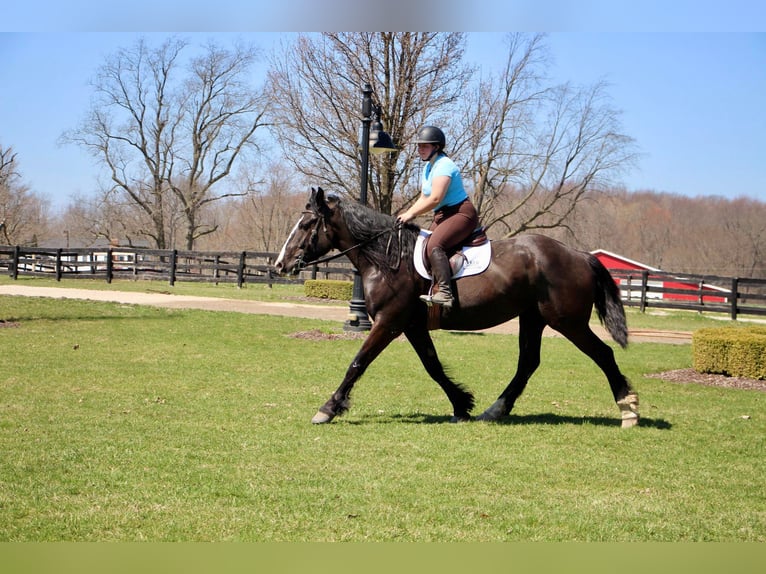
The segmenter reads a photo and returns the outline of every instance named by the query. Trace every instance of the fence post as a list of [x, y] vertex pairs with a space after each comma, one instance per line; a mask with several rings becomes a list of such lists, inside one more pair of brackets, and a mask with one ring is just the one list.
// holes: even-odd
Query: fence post
[[649, 274], [648, 271], [644, 270], [641, 275], [642, 275], [641, 291], [640, 308], [640, 312], [644, 313], [647, 304], [647, 300], [648, 278]]
[[58, 248], [56, 252], [55, 270], [56, 276], [56, 282], [60, 282], [62, 278], [62, 249]]
[[111, 284], [113, 277], [113, 250], [110, 246], [107, 251], [106, 271], [107, 277], [107, 284]]
[[237, 272], [237, 284], [238, 288], [242, 287], [244, 282], [244, 278], [246, 255], [246, 251], [241, 251]]
[[737, 320], [737, 316], [738, 288], [738, 278], [731, 278], [731, 297], [730, 295], [731, 309], [730, 316], [731, 320]]
[[13, 260], [11, 266], [11, 276], [15, 281], [18, 277], [18, 269], [20, 257], [20, 246], [16, 245], [13, 252]]
[[169, 281], [170, 286], [174, 286], [176, 280], [177, 264], [177, 250], [171, 250], [170, 272]]

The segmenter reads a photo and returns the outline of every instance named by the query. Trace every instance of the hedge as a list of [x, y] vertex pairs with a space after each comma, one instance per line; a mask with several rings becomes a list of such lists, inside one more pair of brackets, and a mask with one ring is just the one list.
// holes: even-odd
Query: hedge
[[353, 294], [353, 282], [340, 280], [315, 280], [311, 279], [304, 282], [304, 292], [307, 297], [311, 297], [337, 300], [350, 301]]
[[693, 366], [696, 371], [704, 373], [711, 373], [755, 379], [766, 380], [766, 327], [753, 326], [740, 328], [732, 327], [700, 329], [693, 334], [692, 340]]

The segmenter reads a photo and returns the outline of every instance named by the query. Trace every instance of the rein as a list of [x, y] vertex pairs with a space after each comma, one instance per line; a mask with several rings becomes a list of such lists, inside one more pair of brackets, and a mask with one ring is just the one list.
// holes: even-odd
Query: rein
[[[325, 263], [340, 258], [353, 250], [361, 247], [371, 242], [387, 233], [392, 233], [393, 230], [398, 230], [399, 244], [399, 248], [397, 262], [396, 266], [391, 266], [392, 269], [397, 269], [401, 263], [402, 251], [401, 235], [403, 227], [399, 224], [395, 224], [393, 229], [385, 229], [346, 249], [330, 256], [326, 256], [307, 262], [300, 260], [303, 267]], [[318, 221], [312, 233], [315, 234], [318, 232], [319, 222]], [[390, 237], [387, 246], [387, 253], [389, 252], [391, 241]]]

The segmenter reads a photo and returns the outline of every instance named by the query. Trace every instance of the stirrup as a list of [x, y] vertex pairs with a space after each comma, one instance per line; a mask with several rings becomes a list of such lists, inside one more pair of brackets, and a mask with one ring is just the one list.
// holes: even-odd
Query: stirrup
[[420, 299], [430, 306], [436, 304], [444, 307], [451, 308], [453, 303], [453, 299], [451, 296], [447, 297], [439, 290], [435, 295], [421, 295]]

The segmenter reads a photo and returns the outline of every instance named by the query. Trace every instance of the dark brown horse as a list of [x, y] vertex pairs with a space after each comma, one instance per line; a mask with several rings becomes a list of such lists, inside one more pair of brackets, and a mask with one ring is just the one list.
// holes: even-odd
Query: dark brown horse
[[[520, 317], [518, 371], [496, 401], [477, 420], [496, 421], [509, 414], [540, 362], [541, 337], [546, 324], [563, 334], [603, 370], [621, 414], [624, 428], [638, 423], [638, 397], [616, 365], [612, 349], [595, 335], [588, 325], [594, 304], [600, 319], [616, 342], [625, 348], [628, 334], [618, 287], [607, 270], [593, 255], [571, 249], [557, 241], [538, 234], [492, 242], [492, 257], [488, 268], [480, 274], [456, 279], [453, 288], [455, 302], [451, 309], [430, 308], [418, 298], [430, 288], [430, 281], [421, 277], [414, 269], [413, 254], [418, 228], [411, 225], [398, 229], [393, 218], [356, 203], [325, 195], [320, 188], [312, 191], [310, 201], [283, 247], [274, 267], [282, 274], [294, 273], [334, 249], [346, 254], [361, 275], [367, 311], [373, 322], [369, 333], [347, 370], [339, 387], [313, 417], [312, 423], [325, 423], [349, 409], [351, 389], [373, 360], [399, 335], [404, 334], [414, 348], [427, 372], [443, 389], [453, 407], [453, 421], [471, 420], [474, 396], [446, 375], [428, 331], [435, 328], [451, 330], [481, 330]], [[441, 317], [433, 317], [434, 309]]]

